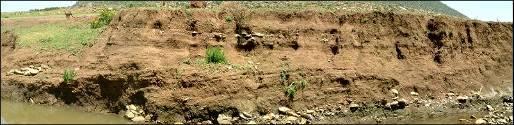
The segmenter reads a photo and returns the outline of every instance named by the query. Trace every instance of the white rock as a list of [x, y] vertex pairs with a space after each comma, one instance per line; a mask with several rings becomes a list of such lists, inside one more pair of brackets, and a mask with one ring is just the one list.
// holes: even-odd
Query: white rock
[[420, 95], [416, 92], [411, 92], [410, 94], [413, 96], [417, 96]]
[[243, 112], [239, 114], [240, 117], [244, 119], [251, 119], [252, 117], [252, 115], [246, 112]]
[[293, 116], [298, 117], [299, 115], [294, 112], [290, 109], [286, 107], [279, 107], [278, 109], [280, 113], [282, 113]]
[[314, 110], [306, 110], [306, 113], [311, 114], [315, 112]]
[[456, 98], [458, 102], [462, 103], [466, 103], [466, 102], [468, 99], [468, 97], [466, 96], [459, 96]]
[[149, 114], [150, 115], [146, 115], [144, 118], [148, 121], [151, 120], [151, 119], [153, 115]]
[[126, 105], [127, 110], [137, 110], [136, 106], [132, 104], [131, 104], [127, 106]]
[[455, 94], [453, 93], [446, 93], [447, 96], [455, 96]]
[[260, 33], [257, 33], [257, 32], [251, 35], [258, 37], [263, 37], [264, 35]]
[[396, 97], [392, 98], [393, 101], [397, 101], [399, 98], [400, 97]]
[[39, 73], [39, 71], [35, 69], [30, 69], [26, 71], [30, 74], [28, 75], [35, 75]]
[[391, 89], [391, 93], [395, 96], [397, 96], [399, 94], [398, 90], [394, 89]]
[[314, 117], [310, 114], [300, 114], [301, 116], [305, 118], [310, 120], [314, 120]]
[[269, 113], [269, 114], [264, 115], [262, 118], [266, 120], [270, 120], [273, 119], [274, 114], [273, 113]]
[[495, 109], [490, 105], [486, 105], [486, 109], [489, 111], [493, 111]]
[[483, 120], [485, 119], [480, 118], [476, 120], [475, 123], [476, 124], [487, 124], [487, 121]]
[[352, 103], [352, 104], [349, 105], [349, 107], [352, 112], [357, 110], [360, 106], [357, 104]]
[[218, 123], [221, 124], [231, 124], [232, 117], [222, 114], [219, 114], [217, 120]]
[[403, 99], [398, 100], [398, 104], [401, 106], [405, 106], [409, 105], [409, 102], [405, 99], [401, 98]]
[[298, 120], [298, 118], [293, 116], [289, 116], [285, 119], [288, 121], [294, 121]]
[[135, 117], [135, 113], [134, 115], [131, 111], [127, 111], [126, 113], [125, 111], [125, 116], [130, 119], [134, 118]]
[[19, 69], [22, 71], [27, 71], [31, 69], [32, 68], [24, 67]]
[[41, 68], [46, 69], [50, 69], [50, 67], [49, 66], [45, 64], [41, 64]]
[[16, 69], [14, 69], [13, 73], [16, 74], [20, 75], [24, 75], [24, 72], [20, 70]]
[[254, 121], [250, 121], [246, 124], [256, 124], [256, 122]]
[[278, 108], [279, 112], [284, 113], [286, 113], [290, 111], [292, 109], [290, 109], [286, 107], [280, 107]]
[[131, 119], [131, 120], [135, 122], [144, 122], [145, 120], [145, 118], [141, 116], [137, 116]]

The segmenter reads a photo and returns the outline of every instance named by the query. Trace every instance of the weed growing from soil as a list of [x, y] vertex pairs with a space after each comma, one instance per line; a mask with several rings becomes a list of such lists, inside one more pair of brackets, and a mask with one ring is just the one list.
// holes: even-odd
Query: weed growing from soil
[[305, 79], [304, 81], [303, 79], [301, 80], [292, 82], [290, 85], [285, 88], [285, 96], [287, 96], [290, 101], [292, 101], [298, 90], [303, 91], [307, 85], [308, 84]]
[[293, 83], [286, 87], [285, 91], [285, 95], [289, 98], [288, 99], [292, 101], [293, 100], [295, 95], [296, 95], [297, 89], [295, 83], [294, 85], [294, 81]]
[[96, 20], [92, 22], [91, 23], [91, 28], [96, 29], [104, 26], [109, 24], [112, 19], [112, 18], [115, 14], [115, 11], [113, 10], [106, 9], [102, 9], [100, 12], [99, 18]]
[[69, 84], [72, 82], [75, 76], [75, 74], [74, 70], [67, 69], [65, 70], [64, 71], [63, 77], [64, 83]]
[[287, 71], [288, 65], [289, 67], [288, 63], [283, 63], [285, 64], [281, 64], [280, 79], [280, 81], [282, 85], [287, 85], [287, 83], [289, 79], [289, 75]]
[[206, 59], [207, 63], [226, 63], [226, 59], [224, 55], [224, 53], [221, 48], [217, 47], [209, 47], [206, 52], [207, 57]]

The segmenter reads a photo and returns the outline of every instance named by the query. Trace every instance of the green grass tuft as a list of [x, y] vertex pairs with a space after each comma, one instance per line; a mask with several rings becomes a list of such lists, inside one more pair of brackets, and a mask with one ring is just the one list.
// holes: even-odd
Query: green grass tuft
[[63, 77], [64, 83], [69, 84], [74, 80], [75, 74], [74, 70], [66, 69], [64, 72]]
[[207, 57], [206, 56], [207, 63], [226, 63], [226, 59], [224, 53], [222, 49], [218, 47], [211, 47], [207, 49], [206, 53]]

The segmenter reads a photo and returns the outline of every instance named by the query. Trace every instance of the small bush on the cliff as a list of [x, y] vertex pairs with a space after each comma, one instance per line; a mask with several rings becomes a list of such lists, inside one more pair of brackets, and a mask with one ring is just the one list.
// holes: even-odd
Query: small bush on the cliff
[[72, 82], [75, 76], [75, 72], [73, 70], [67, 69], [64, 71], [63, 77], [64, 83], [67, 83], [68, 84]]
[[91, 21], [91, 27], [92, 29], [96, 29], [104, 26], [109, 24], [112, 19], [112, 18], [115, 14], [115, 11], [111, 9], [104, 9], [100, 11], [100, 14], [98, 19], [93, 21], [92, 23]]
[[226, 22], [232, 22], [234, 19], [234, 17], [232, 16], [226, 16], [225, 19]]
[[291, 84], [290, 85], [286, 87], [285, 91], [285, 95], [287, 96], [289, 100], [293, 100], [295, 95], [296, 95], [296, 93], [297, 89], [295, 84], [293, 83]]
[[307, 81], [302, 79], [303, 80], [297, 81], [295, 81], [290, 84], [290, 85], [285, 88], [285, 94], [288, 98], [288, 99], [292, 101], [298, 90], [299, 90], [303, 91], [308, 84]]
[[209, 48], [208, 48], [206, 52], [207, 58], [206, 57], [207, 63], [225, 63], [226, 61], [224, 54], [224, 53], [221, 48], [217, 47], [211, 47]]

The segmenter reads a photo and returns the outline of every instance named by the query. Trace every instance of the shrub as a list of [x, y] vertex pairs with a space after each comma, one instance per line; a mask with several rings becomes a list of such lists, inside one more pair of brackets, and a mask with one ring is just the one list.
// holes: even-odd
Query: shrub
[[306, 80], [301, 80], [299, 81], [295, 81], [290, 84], [290, 85], [285, 88], [285, 96], [287, 96], [289, 100], [291, 100], [292, 101], [298, 90], [299, 90], [303, 91], [304, 89], [307, 85], [308, 84]]
[[289, 100], [293, 100], [297, 90], [296, 85], [294, 83], [290, 84], [290, 85], [286, 87], [285, 91], [285, 95], [287, 96]]
[[216, 47], [211, 47], [207, 49], [206, 53], [207, 57], [206, 60], [207, 58], [207, 63], [225, 63], [226, 61], [224, 54], [224, 52], [220, 49], [222, 48]]
[[234, 17], [232, 16], [225, 16], [225, 21], [228, 22], [232, 22], [234, 19]]
[[92, 29], [96, 29], [104, 26], [109, 24], [112, 19], [112, 17], [113, 17], [115, 13], [114, 10], [104, 9], [103, 8], [100, 12], [99, 18], [96, 20], [92, 22], [91, 23], [91, 27]]
[[73, 81], [73, 80], [75, 76], [75, 72], [73, 70], [67, 69], [64, 71], [63, 77], [64, 83], [67, 83], [68, 84]]

